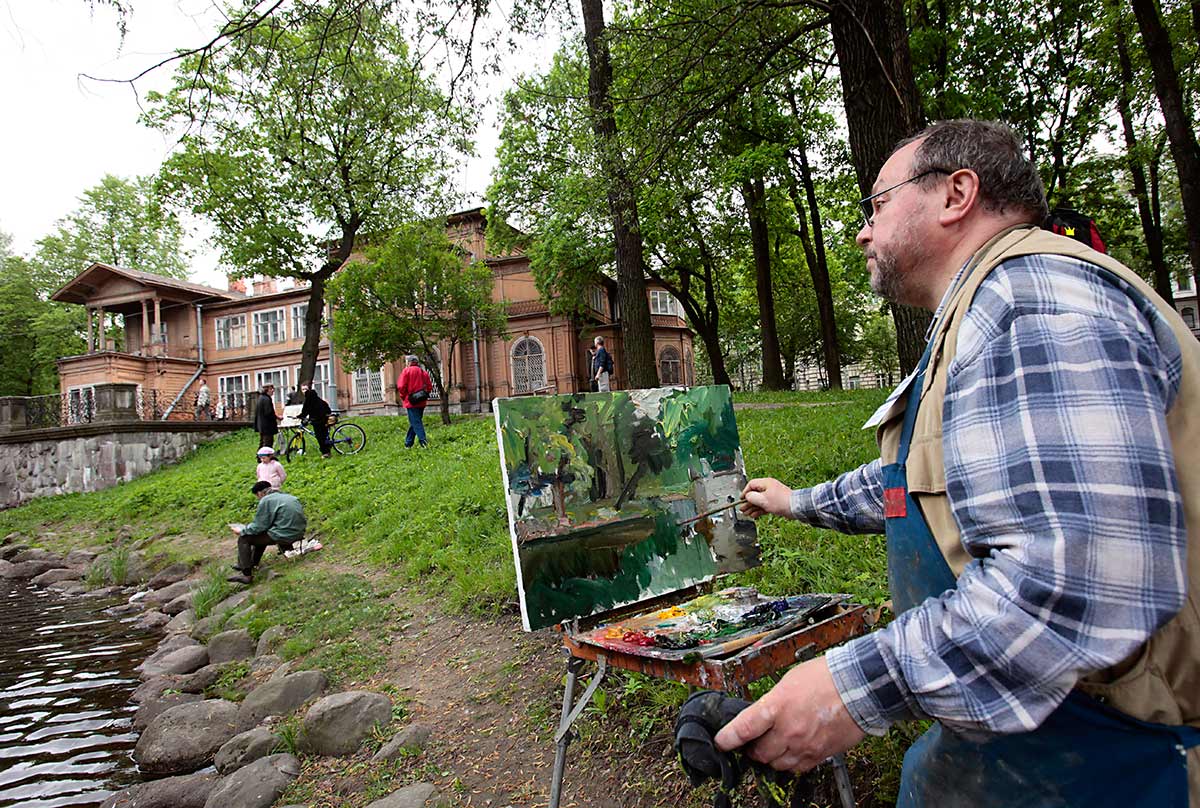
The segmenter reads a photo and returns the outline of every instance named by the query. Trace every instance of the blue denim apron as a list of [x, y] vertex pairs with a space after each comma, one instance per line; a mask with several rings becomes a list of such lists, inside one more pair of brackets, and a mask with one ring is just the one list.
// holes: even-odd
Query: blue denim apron
[[[1137, 806], [1188, 808], [1187, 749], [1200, 744], [1200, 730], [1186, 726], [1170, 726], [1139, 721], [1075, 690], [1040, 726], [1029, 733], [993, 736], [985, 740], [969, 740], [935, 723], [905, 754], [897, 808], [1042, 808], [1127, 808]], [[883, 468], [889, 584], [897, 614], [956, 587], [956, 580], [908, 488], [905, 468], [932, 344], [926, 349], [910, 387], [896, 462]]]

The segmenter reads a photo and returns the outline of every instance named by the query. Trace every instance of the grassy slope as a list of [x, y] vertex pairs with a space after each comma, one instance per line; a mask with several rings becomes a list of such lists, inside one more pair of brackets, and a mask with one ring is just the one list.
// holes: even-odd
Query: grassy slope
[[[304, 501], [311, 525], [325, 537], [326, 551], [284, 568], [279, 578], [255, 589], [256, 609], [238, 619], [256, 634], [273, 624], [288, 625], [290, 638], [282, 654], [321, 667], [338, 680], [360, 680], [377, 670], [380, 644], [388, 642], [387, 625], [403, 618], [386, 596], [399, 588], [424, 593], [448, 610], [493, 614], [513, 609], [515, 583], [492, 419], [463, 417], [447, 427], [432, 423], [430, 450], [403, 450], [404, 419], [381, 417], [358, 420], [368, 432], [368, 447], [360, 455], [321, 461], [312, 455], [289, 463], [286, 489]], [[16, 530], [32, 538], [53, 531], [42, 543], [59, 549], [164, 534], [153, 544], [171, 558], [208, 559], [229, 554], [228, 521], [250, 521], [256, 435], [241, 432], [202, 447], [185, 462], [101, 493], [46, 498], [0, 514], [0, 536]], [[875, 457], [874, 435], [859, 428], [885, 395], [880, 390], [847, 393], [771, 395], [770, 402], [818, 405], [741, 409], [737, 415], [748, 475], [774, 475], [793, 485], [817, 483]], [[740, 575], [732, 582], [756, 585], [766, 592], [843, 591], [874, 604], [886, 599], [885, 553], [882, 538], [846, 536], [769, 518], [758, 525], [764, 552], [764, 567]], [[634, 677], [617, 678], [606, 689], [619, 704], [603, 710], [608, 719], [658, 723], [671, 714], [684, 691]], [[869, 779], [877, 796], [893, 790], [908, 730], [860, 747], [856, 780]]]

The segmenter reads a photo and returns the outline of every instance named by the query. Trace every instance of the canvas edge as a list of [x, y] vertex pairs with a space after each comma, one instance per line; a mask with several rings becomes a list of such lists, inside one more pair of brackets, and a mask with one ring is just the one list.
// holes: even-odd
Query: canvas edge
[[495, 418], [497, 442], [508, 526], [512, 547], [520, 609], [523, 630], [528, 633], [533, 631], [529, 618], [521, 567], [519, 549], [515, 527], [515, 521], [509, 491], [509, 479], [504, 449], [504, 443], [501, 430], [500, 398], [495, 398], [491, 401]]

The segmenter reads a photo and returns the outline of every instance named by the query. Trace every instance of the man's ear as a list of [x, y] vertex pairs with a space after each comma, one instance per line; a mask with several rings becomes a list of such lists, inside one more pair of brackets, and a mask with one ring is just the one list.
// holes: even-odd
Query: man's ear
[[951, 174], [943, 184], [943, 207], [939, 214], [939, 223], [945, 226], [959, 223], [981, 203], [979, 177], [971, 169], [959, 169]]

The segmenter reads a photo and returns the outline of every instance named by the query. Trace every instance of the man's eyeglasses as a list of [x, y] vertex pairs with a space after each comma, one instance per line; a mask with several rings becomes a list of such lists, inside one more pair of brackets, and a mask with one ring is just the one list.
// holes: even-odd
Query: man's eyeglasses
[[875, 212], [873, 201], [883, 195], [903, 186], [917, 181], [931, 174], [952, 174], [952, 171], [942, 168], [931, 168], [892, 186], [875, 193], [863, 199], [859, 203], [860, 209], [867, 226], [872, 226]]

